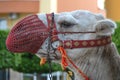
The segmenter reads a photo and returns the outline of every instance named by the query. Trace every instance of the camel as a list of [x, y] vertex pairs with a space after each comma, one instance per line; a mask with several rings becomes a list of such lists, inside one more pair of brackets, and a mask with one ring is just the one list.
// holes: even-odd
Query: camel
[[[117, 27], [114, 21], [111, 20], [106, 18], [100, 14], [96, 14], [89, 11], [83, 10], [74, 10], [76, 11], [57, 13], [53, 15], [52, 18], [54, 17], [54, 21], [52, 22], [55, 23], [50, 25], [54, 26], [54, 24], [56, 28], [54, 29], [58, 32], [55, 33], [54, 31], [54, 35], [57, 35], [57, 39], [52, 41], [53, 42], [49, 43], [49, 38], [48, 38], [50, 34], [48, 35], [45, 31], [46, 29], [42, 31], [47, 35], [41, 39], [42, 43], [38, 44], [40, 45], [37, 49], [36, 51], [32, 51], [38, 56], [41, 58], [43, 57], [46, 58], [48, 57], [48, 45], [49, 47], [50, 52], [49, 56], [52, 61], [61, 64], [62, 55], [58, 49], [57, 48], [62, 45], [63, 49], [65, 50], [66, 54], [69, 59], [65, 59], [68, 63], [67, 68], [74, 72], [75, 76], [75, 79], [73, 80], [88, 80], [84, 78], [85, 76], [89, 78], [89, 80], [120, 80], [120, 65], [119, 67], [120, 62], [120, 58], [119, 54], [115, 45], [111, 40], [111, 35], [115, 33], [114, 32]], [[41, 21], [42, 26], [48, 26], [49, 25], [46, 14], [37, 14], [37, 18], [42, 21], [42, 23]], [[10, 45], [10, 41], [11, 42], [13, 41], [7, 39], [6, 43], [9, 50], [12, 51]], [[17, 25], [17, 26], [24, 23], [24, 21], [22, 19]], [[79, 69], [80, 70], [84, 73], [84, 77], [78, 70]], [[14, 52], [26, 52], [24, 51], [19, 50], [17, 51], [13, 51]], [[75, 65], [70, 64], [69, 58], [74, 64]], [[77, 70], [74, 66], [74, 65], [77, 66], [78, 69]], [[32, 48], [29, 49], [29, 50], [30, 51]], [[89, 46], [86, 45], [90, 44], [89, 45]], [[22, 31], [21, 34], [22, 36]], [[82, 48], [81, 46], [82, 44]]]

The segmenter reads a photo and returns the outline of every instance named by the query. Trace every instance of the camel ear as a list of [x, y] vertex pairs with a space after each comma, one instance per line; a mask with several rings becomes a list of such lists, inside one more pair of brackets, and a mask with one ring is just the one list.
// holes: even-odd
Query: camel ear
[[97, 35], [102, 36], [109, 36], [113, 34], [115, 30], [116, 26], [116, 23], [114, 21], [107, 19], [102, 20], [98, 21], [95, 25]]

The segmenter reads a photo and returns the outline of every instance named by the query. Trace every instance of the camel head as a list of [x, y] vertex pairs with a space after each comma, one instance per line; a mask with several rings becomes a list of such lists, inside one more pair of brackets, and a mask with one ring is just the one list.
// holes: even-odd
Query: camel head
[[[106, 19], [100, 14], [95, 14], [88, 11], [80, 10], [75, 10], [77, 11], [58, 13], [59, 14], [54, 14], [54, 24], [58, 32], [71, 32], [71, 33], [61, 34], [57, 34], [57, 36], [59, 40], [53, 41], [51, 44], [53, 49], [55, 49], [62, 44], [59, 43], [61, 42], [59, 41], [70, 40], [88, 40], [100, 38], [108, 36], [110, 36], [113, 34], [116, 27], [115, 23], [112, 20]], [[7, 38], [6, 43], [8, 49], [13, 52], [23, 52], [38, 53], [36, 54], [40, 56], [38, 57], [46, 57], [47, 55], [48, 47], [49, 43], [48, 40], [48, 36], [50, 36], [46, 33], [49, 32], [48, 27], [48, 23], [47, 19], [46, 14], [36, 14], [38, 15], [34, 15], [28, 16], [25, 18], [19, 21], [13, 28]], [[68, 54], [67, 55], [73, 59], [74, 59], [79, 56], [77, 55], [82, 55], [82, 52], [86, 51], [86, 48], [78, 48], [68, 49], [70, 48], [66, 49], [66, 50]], [[56, 52], [52, 54], [52, 49], [50, 55], [51, 59], [56, 62], [61, 60], [61, 55], [56, 51]], [[83, 33], [71, 34], [73, 32], [96, 32], [94, 33]], [[52, 15], [51, 16], [52, 18]], [[45, 35], [42, 35], [43, 34]]]
[[[49, 58], [53, 61], [57, 63], [61, 63], [62, 56], [60, 52], [58, 51], [58, 47], [61, 46], [65, 49], [66, 52], [68, 57], [78, 66], [82, 66], [77, 63], [83, 63], [79, 61], [90, 58], [89, 60], [91, 61], [91, 65], [95, 63], [94, 61], [96, 61], [100, 58], [96, 58], [96, 60], [91, 60], [95, 57], [82, 58], [88, 55], [86, 53], [93, 55], [92, 53], [93, 51], [96, 55], [95, 51], [99, 51], [102, 49], [98, 50], [96, 49], [100, 47], [103, 48], [103, 46], [109, 45], [111, 44], [111, 40], [110, 36], [113, 34], [116, 27], [116, 24], [112, 20], [104, 18], [101, 14], [97, 14], [87, 11], [81, 10], [77, 10], [75, 11], [69, 12], [65, 12], [54, 14], [43, 14], [31, 15], [26, 17], [18, 22], [13, 28], [9, 34], [7, 39], [6, 41], [7, 49], [13, 52], [29, 52], [38, 55], [41, 59], [42, 57], [47, 58], [48, 56], [48, 51], [49, 53]], [[100, 80], [94, 77], [91, 76], [92, 79], [96, 80]], [[70, 64], [69, 68], [72, 69], [72, 67]], [[105, 79], [108, 80], [110, 80], [109, 77]], [[106, 80], [104, 79], [100, 78], [102, 79], [101, 80]], [[86, 62], [88, 60], [84, 61]], [[97, 67], [96, 70], [98, 69]], [[97, 73], [92, 73], [95, 74]], [[87, 74], [90, 75], [92, 74]]]

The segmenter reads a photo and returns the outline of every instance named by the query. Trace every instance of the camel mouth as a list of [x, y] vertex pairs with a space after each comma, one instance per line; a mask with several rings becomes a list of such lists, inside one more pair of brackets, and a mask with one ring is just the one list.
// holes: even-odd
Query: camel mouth
[[40, 58], [46, 58], [48, 61], [48, 58], [53, 61], [57, 60], [61, 60], [61, 57], [59, 56], [54, 52], [50, 52], [49, 54], [46, 52], [39, 52], [35, 54]]

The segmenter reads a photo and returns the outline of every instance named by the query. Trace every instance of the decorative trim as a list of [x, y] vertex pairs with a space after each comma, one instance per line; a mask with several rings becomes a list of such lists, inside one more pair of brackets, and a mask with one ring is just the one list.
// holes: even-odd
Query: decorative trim
[[62, 41], [63, 40], [58, 39], [58, 34], [64, 34], [69, 33], [67, 34], [71, 33], [70, 34], [85, 33], [85, 34], [90, 33], [96, 33], [94, 31], [90, 32], [59, 32], [57, 31], [55, 23], [53, 25], [52, 22], [52, 14], [46, 14], [48, 23], [48, 31], [52, 30], [52, 41], [56, 41], [57, 40], [61, 41], [61, 44], [64, 48], [72, 49], [75, 48], [83, 48], [94, 47], [103, 46], [108, 44], [111, 43], [112, 39], [111, 41], [111, 36], [98, 39], [86, 40], [66, 40]]
[[100, 39], [86, 40], [68, 40], [60, 41], [63, 43], [61, 43], [64, 48], [71, 48], [69, 49], [78, 48], [83, 48], [94, 47], [103, 46], [108, 44], [111, 43], [111, 37], [107, 37]]

